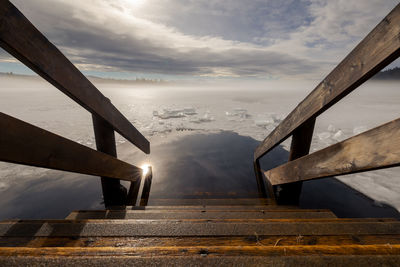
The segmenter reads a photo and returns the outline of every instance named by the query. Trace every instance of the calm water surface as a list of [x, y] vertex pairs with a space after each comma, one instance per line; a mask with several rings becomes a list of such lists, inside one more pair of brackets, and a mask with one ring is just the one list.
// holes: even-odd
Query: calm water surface
[[[181, 133], [167, 139], [156, 140], [153, 144], [151, 155], [145, 156], [132, 146], [126, 144], [118, 147], [120, 158], [133, 163], [150, 163], [153, 167], [153, 181], [149, 200], [156, 198], [212, 198], [227, 197], [232, 198], [239, 197], [250, 198], [257, 197], [257, 188], [252, 165], [252, 154], [259, 142], [250, 137], [241, 136], [235, 133], [222, 131], [214, 133]], [[0, 210], [0, 219], [13, 218], [65, 218], [72, 210], [83, 209], [103, 209], [99, 177], [90, 176], [54, 171], [47, 171], [39, 177], [34, 177], [14, 185], [0, 195], [2, 206]], [[397, 211], [389, 206], [378, 205], [372, 200], [335, 179], [330, 178], [321, 180], [304, 183], [303, 193], [301, 197], [301, 207], [306, 208], [330, 208], [339, 216], [350, 217], [399, 217]], [[288, 152], [281, 147], [277, 148], [263, 159], [262, 166], [265, 170], [287, 161]]]

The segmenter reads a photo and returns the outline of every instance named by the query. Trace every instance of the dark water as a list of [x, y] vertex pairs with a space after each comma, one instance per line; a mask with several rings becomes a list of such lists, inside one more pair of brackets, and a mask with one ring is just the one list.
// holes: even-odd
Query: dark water
[[[152, 154], [146, 159], [153, 167], [153, 180], [150, 195], [150, 200], [156, 198], [212, 198], [227, 197], [232, 198], [241, 197], [248, 198], [257, 197], [257, 187], [252, 165], [253, 152], [259, 142], [249, 137], [241, 136], [231, 131], [211, 134], [198, 134], [186, 135], [152, 146]], [[45, 175], [16, 183], [0, 195], [1, 206], [0, 213], [0, 219], [13, 218], [65, 218], [72, 210], [85, 209], [103, 209], [99, 177], [90, 176], [54, 171], [49, 171]], [[304, 183], [300, 206], [304, 208], [329, 208], [341, 217], [400, 217], [398, 212], [390, 206], [379, 206], [372, 200], [333, 178], [328, 178]], [[285, 162], [288, 157], [288, 152], [279, 146], [262, 159], [261, 165], [265, 169], [271, 168]], [[129, 147], [119, 147], [121, 158], [130, 162], [144, 162], [143, 153], [139, 153]]]
[[[152, 148], [152, 152], [149, 161], [151, 164], [154, 172], [150, 198], [195, 198], [238, 197], [249, 198], [258, 197], [257, 185], [254, 174], [252, 162], [254, 150], [259, 142], [249, 137], [241, 136], [232, 132], [223, 132], [216, 134], [196, 134], [183, 137], [178, 140]], [[276, 161], [265, 159], [264, 162], [273, 162], [277, 164], [287, 157], [287, 152], [279, 146], [274, 152]], [[139, 156], [136, 161], [140, 160]]]

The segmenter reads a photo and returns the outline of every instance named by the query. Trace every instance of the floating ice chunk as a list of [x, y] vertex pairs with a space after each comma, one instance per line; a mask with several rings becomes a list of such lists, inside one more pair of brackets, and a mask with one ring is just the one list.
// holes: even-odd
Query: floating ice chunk
[[271, 117], [275, 124], [276, 123], [280, 123], [283, 119], [283, 117], [275, 114], [272, 114]]
[[240, 108], [236, 108], [232, 111], [234, 112], [225, 112], [225, 114], [226, 116], [237, 117], [244, 119], [251, 117], [250, 113], [249, 115], [246, 109]]
[[186, 107], [182, 109], [163, 109], [163, 112], [153, 111], [153, 116], [158, 117], [162, 119], [179, 118], [180, 118], [197, 114], [195, 109], [191, 107]]
[[255, 121], [255, 125], [259, 127], [265, 128], [266, 126], [274, 124], [274, 120], [272, 119], [268, 119], [264, 120], [257, 120]]
[[331, 124], [330, 124], [327, 129], [328, 129], [329, 132], [336, 132], [336, 128]]
[[333, 139], [339, 140], [343, 138], [343, 131], [342, 130], [338, 130], [333, 136]]
[[215, 120], [214, 117], [210, 116], [209, 112], [208, 114], [207, 112], [203, 117], [197, 118], [190, 120], [190, 122], [195, 123], [199, 123], [210, 122]]
[[366, 131], [368, 129], [364, 126], [358, 126], [353, 129], [353, 134], [356, 135], [360, 134], [361, 133]]
[[330, 138], [331, 137], [331, 133], [327, 132], [323, 132], [318, 134], [318, 138], [321, 140], [325, 140]]
[[186, 115], [193, 115], [197, 114], [197, 113], [195, 109], [195, 108], [190, 107], [186, 107], [183, 109], [183, 113]]
[[[172, 109], [164, 109], [162, 113], [158, 113], [157, 111], [158, 115], [157, 116], [162, 119], [179, 118], [185, 117], [183, 110], [179, 109], [174, 110]], [[153, 113], [154, 115], [154, 112]]]

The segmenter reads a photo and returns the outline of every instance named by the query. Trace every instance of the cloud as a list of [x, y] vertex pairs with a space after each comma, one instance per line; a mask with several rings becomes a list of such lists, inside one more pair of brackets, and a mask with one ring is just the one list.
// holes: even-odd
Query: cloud
[[42, 0], [30, 1], [14, 0], [13, 2], [26, 16], [82, 70], [116, 71], [196, 76], [241, 76], [270, 77], [305, 76], [314, 77], [326, 72], [336, 64], [339, 58], [374, 26], [395, 6], [395, 1], [361, 1], [355, 0], [339, 1], [250, 1], [230, 0], [224, 1], [206, 0], [92, 0], [80, 1]]

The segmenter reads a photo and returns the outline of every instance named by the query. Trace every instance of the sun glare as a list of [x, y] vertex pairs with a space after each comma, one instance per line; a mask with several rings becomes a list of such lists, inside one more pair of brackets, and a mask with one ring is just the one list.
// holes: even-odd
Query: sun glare
[[143, 171], [143, 176], [146, 176], [148, 174], [150, 166], [149, 164], [143, 164], [141, 167]]

